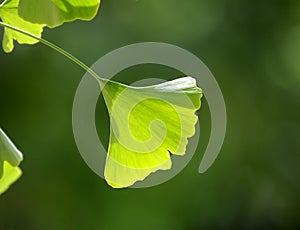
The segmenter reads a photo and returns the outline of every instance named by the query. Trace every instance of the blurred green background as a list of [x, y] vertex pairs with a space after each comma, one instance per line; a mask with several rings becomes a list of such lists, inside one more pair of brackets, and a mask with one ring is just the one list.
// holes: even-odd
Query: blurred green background
[[[90, 170], [81, 158], [73, 138], [71, 121], [73, 97], [84, 71], [60, 55], [41, 44], [17, 46], [11, 55], [0, 52], [0, 96], [1, 108], [0, 118], [1, 126], [23, 152], [25, 159], [21, 166], [25, 175], [0, 198], [0, 229], [26, 229], [30, 230], [71, 229], [241, 229], [300, 229], [300, 223], [300, 157], [299, 153], [300, 121], [300, 1], [296, 0], [205, 0], [175, 1], [143, 0], [103, 1], [98, 16], [91, 22], [81, 22], [69, 23], [53, 30], [45, 29], [44, 37], [66, 49], [89, 65], [108, 52], [130, 43], [150, 41], [168, 42], [186, 49], [197, 55], [213, 71], [225, 98], [228, 115], [228, 127], [225, 142], [218, 158], [212, 167], [202, 176], [197, 171], [208, 140], [210, 129], [210, 116], [205, 99], [200, 112], [201, 136], [197, 151], [190, 164], [176, 177], [164, 184], [152, 188], [114, 190]], [[161, 66], [144, 65], [127, 70], [117, 76], [119, 81], [129, 83], [138, 78], [158, 77], [169, 79], [179, 76], [177, 72]], [[99, 99], [97, 118], [98, 130], [102, 140], [108, 140], [108, 116], [103, 105], [103, 100]]]

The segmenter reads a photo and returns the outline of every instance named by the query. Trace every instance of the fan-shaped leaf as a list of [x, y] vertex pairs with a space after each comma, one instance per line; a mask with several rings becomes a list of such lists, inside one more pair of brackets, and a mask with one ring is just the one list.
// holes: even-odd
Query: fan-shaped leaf
[[109, 146], [104, 175], [108, 184], [116, 188], [132, 186], [137, 180], [142, 180], [151, 173], [160, 170], [166, 170], [171, 168], [172, 163], [170, 158], [170, 154], [184, 155], [188, 139], [193, 136], [195, 132], [194, 127], [197, 121], [197, 117], [195, 113], [200, 107], [200, 99], [202, 95], [201, 89], [196, 86], [196, 81], [190, 77], [185, 77], [160, 84], [147, 87], [131, 87], [114, 82], [109, 82], [104, 86], [103, 93], [111, 118]]

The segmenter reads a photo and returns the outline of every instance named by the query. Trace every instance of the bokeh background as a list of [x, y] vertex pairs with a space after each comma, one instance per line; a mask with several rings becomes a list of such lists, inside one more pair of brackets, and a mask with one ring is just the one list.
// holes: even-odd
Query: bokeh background
[[[89, 65], [108, 52], [131, 43], [150, 41], [167, 42], [187, 49], [202, 59], [215, 75], [225, 98], [228, 115], [228, 127], [225, 142], [218, 158], [212, 167], [203, 175], [198, 174], [197, 170], [209, 138], [210, 126], [210, 116], [205, 99], [199, 113], [201, 128], [200, 144], [190, 164], [176, 177], [164, 184], [146, 189], [128, 189], [114, 190], [88, 168], [79, 154], [72, 133], [71, 114], [74, 94], [84, 71], [65, 58], [41, 44], [17, 46], [11, 55], [0, 52], [0, 124], [24, 154], [25, 159], [21, 166], [25, 175], [0, 198], [0, 230], [15, 229], [42, 230], [59, 229], [144, 229], [296, 229], [300, 229], [300, 156], [299, 152], [300, 122], [300, 1], [296, 0], [200, 0], [178, 1], [141, 0], [103, 1], [98, 16], [91, 22], [81, 22], [69, 23], [55, 29], [45, 29], [44, 37], [66, 49]], [[120, 73], [115, 78], [124, 83], [130, 83], [135, 80], [152, 77], [171, 79], [177, 77], [181, 73], [161, 66], [145, 65], [131, 68]], [[99, 99], [97, 111], [97, 127], [102, 140], [107, 144], [109, 122], [103, 101]]]

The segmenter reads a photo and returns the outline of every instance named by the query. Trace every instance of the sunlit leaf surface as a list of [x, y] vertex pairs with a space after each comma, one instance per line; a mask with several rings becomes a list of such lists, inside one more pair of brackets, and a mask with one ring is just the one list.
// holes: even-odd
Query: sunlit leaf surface
[[129, 87], [125, 85], [114, 82], [108, 82], [103, 89], [103, 93], [109, 112], [111, 120], [110, 131], [110, 138], [108, 152], [105, 169], [105, 178], [108, 184], [115, 188], [126, 187], [132, 185], [137, 181], [145, 179], [149, 174], [158, 170], [166, 170], [171, 168], [172, 164], [170, 154], [184, 155], [188, 142], [188, 138], [193, 136], [195, 132], [195, 125], [197, 121], [197, 117], [194, 113], [201, 107], [200, 99], [202, 95], [201, 89], [196, 86], [196, 81], [190, 77], [185, 77], [160, 84], [147, 87]]
[[100, 0], [20, 0], [19, 11], [20, 16], [26, 20], [34, 23], [45, 24], [50, 27], [58, 26], [68, 21], [73, 21], [77, 19], [86, 20], [91, 20], [97, 13], [100, 4]]
[[[26, 31], [39, 37], [41, 37], [44, 25], [39, 24], [35, 24], [28, 22], [21, 18], [18, 14], [18, 8], [19, 0], [5, 0], [0, 6], [0, 17], [2, 20], [4, 22], [11, 25]], [[14, 40], [21, 44], [34, 44], [38, 42], [37, 40], [8, 28], [3, 29], [5, 30], [2, 43], [3, 50], [7, 53], [12, 51], [14, 47]]]
[[11, 184], [15, 182], [21, 175], [22, 173], [18, 166], [22, 160], [23, 158], [22, 154], [15, 146], [4, 132], [0, 128], [0, 194], [1, 194], [7, 190]]

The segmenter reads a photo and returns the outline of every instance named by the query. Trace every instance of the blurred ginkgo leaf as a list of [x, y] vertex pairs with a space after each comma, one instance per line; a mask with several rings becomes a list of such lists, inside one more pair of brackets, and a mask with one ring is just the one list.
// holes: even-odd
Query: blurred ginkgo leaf
[[22, 160], [23, 158], [22, 154], [16, 147], [8, 137], [2, 130], [0, 127], [0, 194], [1, 194], [7, 190], [11, 184], [15, 182], [21, 175], [22, 173], [18, 166]]
[[77, 19], [86, 20], [90, 20], [96, 16], [100, 4], [100, 0], [20, 0], [19, 11], [19, 15], [26, 20], [34, 23], [45, 24], [50, 27], [55, 27], [67, 22], [73, 21]]
[[[100, 0], [5, 0], [0, 6], [0, 17], [4, 23], [25, 31], [40, 38], [42, 36], [43, 26], [54, 27], [61, 25], [65, 22], [73, 21], [77, 19], [86, 20], [91, 20], [97, 13], [100, 4]], [[12, 51], [14, 47], [14, 40], [21, 44], [34, 44], [38, 42], [38, 40], [29, 36], [6, 27], [2, 42], [3, 50], [8, 53]]]
[[[5, 0], [0, 6], [0, 17], [2, 21], [8, 24], [16, 27], [26, 31], [39, 37], [41, 37], [44, 25], [38, 24], [34, 24], [24, 20], [18, 14], [18, 8], [19, 0]], [[35, 39], [21, 33], [5, 27], [4, 32], [2, 44], [3, 50], [8, 53], [12, 51], [14, 47], [14, 40], [21, 44], [34, 44], [38, 42], [39, 41]]]

